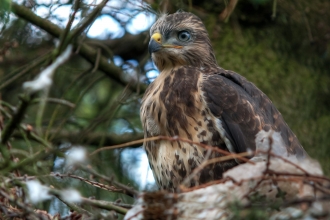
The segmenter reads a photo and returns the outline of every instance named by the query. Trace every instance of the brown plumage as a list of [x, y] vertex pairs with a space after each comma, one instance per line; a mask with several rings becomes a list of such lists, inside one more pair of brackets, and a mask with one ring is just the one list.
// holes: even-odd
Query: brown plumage
[[[146, 138], [159, 135], [168, 136], [177, 136], [197, 142], [218, 147], [229, 152], [238, 153], [261, 148], [265, 138], [274, 134], [283, 148], [273, 149], [278, 153], [285, 155], [295, 155], [299, 158], [304, 158], [306, 154], [303, 148], [278, 111], [266, 95], [261, 92], [257, 87], [235, 72], [222, 69], [217, 64], [207, 32], [201, 20], [193, 14], [184, 12], [178, 12], [174, 14], [161, 16], [152, 27], [150, 31], [151, 37], [149, 48], [153, 60], [160, 71], [160, 75], [149, 86], [142, 100], [141, 113], [141, 118]], [[144, 145], [156, 180], [160, 188], [173, 191], [205, 158], [207, 151], [200, 146], [182, 142], [173, 142], [164, 140], [146, 142]], [[190, 186], [198, 185], [213, 180], [221, 178], [223, 172], [237, 165], [239, 161], [234, 160], [213, 164], [206, 167], [190, 182]], [[220, 153], [212, 152], [210, 158], [222, 156]]]

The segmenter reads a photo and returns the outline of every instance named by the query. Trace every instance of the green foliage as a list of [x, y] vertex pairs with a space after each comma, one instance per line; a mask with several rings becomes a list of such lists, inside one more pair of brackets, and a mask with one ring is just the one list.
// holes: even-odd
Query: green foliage
[[11, 0], [0, 0], [0, 20], [2, 20], [2, 23], [6, 23], [7, 22], [9, 17], [10, 9]]
[[229, 205], [229, 209], [230, 209], [233, 215], [230, 218], [230, 219], [235, 220], [257, 220], [255, 219], [261, 220], [265, 220], [269, 219], [269, 215], [268, 210], [260, 208], [261, 207], [253, 207], [248, 209], [244, 209], [241, 205], [239, 201], [236, 202]]

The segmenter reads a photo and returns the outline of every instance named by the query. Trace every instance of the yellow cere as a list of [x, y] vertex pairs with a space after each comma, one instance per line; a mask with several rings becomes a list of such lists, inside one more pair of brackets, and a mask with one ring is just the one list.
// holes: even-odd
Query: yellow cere
[[150, 37], [156, 41], [156, 42], [161, 43], [161, 41], [162, 35], [159, 33], [155, 33]]

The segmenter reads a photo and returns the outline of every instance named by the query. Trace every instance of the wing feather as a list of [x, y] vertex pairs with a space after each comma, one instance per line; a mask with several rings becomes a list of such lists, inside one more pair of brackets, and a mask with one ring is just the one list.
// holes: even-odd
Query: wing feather
[[256, 135], [263, 130], [267, 132], [271, 129], [280, 133], [286, 146], [287, 151], [291, 154], [295, 154], [300, 158], [306, 155], [305, 151], [294, 134], [285, 122], [279, 111], [275, 107], [267, 96], [263, 93], [252, 83], [248, 81], [237, 73], [219, 68], [208, 71], [205, 75], [202, 85], [203, 94], [208, 107], [214, 116], [220, 119], [226, 133], [226, 137], [230, 140], [236, 152], [244, 152], [250, 149], [255, 151], [256, 145]]

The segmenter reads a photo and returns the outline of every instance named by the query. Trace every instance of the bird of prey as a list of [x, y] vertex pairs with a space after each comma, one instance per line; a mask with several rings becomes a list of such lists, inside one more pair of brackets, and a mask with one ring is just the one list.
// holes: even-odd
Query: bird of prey
[[[141, 117], [145, 138], [162, 135], [171, 137], [175, 136], [195, 142], [217, 147], [232, 153], [238, 153], [258, 149], [270, 134], [277, 138], [276, 150], [283, 155], [293, 155], [298, 158], [303, 158], [307, 155], [297, 138], [287, 125], [280, 113], [275, 107], [267, 96], [253, 84], [235, 72], [226, 70], [218, 66], [216, 60], [207, 31], [200, 18], [191, 13], [182, 12], [162, 15], [150, 29], [149, 51], [155, 64], [160, 72], [159, 76], [149, 85], [142, 100]], [[216, 151], [207, 155], [207, 150], [199, 145], [180, 141], [157, 140], [153, 141], [145, 141], [144, 146], [147, 153], [150, 165], [159, 188], [174, 192], [186, 177], [205, 160], [206, 155], [212, 158], [224, 156]], [[223, 172], [239, 164], [239, 160], [232, 159], [224, 162], [220, 162], [206, 166], [187, 185], [194, 186], [214, 180], [221, 179]]]

